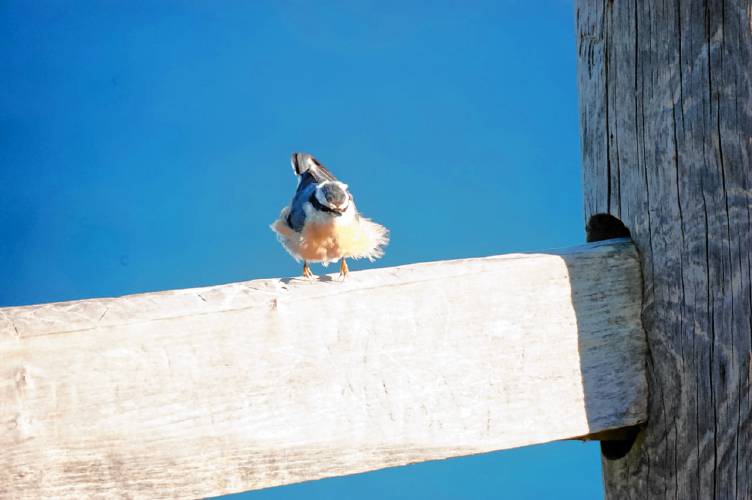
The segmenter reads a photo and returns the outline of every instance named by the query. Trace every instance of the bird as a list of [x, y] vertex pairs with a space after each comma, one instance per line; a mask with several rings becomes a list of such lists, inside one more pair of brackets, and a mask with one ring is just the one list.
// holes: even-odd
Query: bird
[[332, 262], [340, 261], [340, 279], [344, 280], [350, 271], [346, 260], [366, 258], [372, 261], [383, 256], [385, 248], [389, 241], [389, 232], [387, 228], [361, 215], [358, 211], [348, 185], [340, 181], [310, 153], [295, 152], [291, 157], [292, 168], [297, 178], [297, 187], [290, 204], [282, 209], [278, 218], [271, 226], [283, 248], [298, 262], [303, 261], [303, 276], [310, 280], [315, 278], [308, 263], [320, 263], [326, 266]]

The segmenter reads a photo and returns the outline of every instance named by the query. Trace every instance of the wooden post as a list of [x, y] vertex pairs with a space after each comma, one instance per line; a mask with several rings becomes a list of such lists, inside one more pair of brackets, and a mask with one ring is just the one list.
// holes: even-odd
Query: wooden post
[[586, 218], [598, 213], [610, 213], [626, 224], [641, 254], [644, 282], [643, 320], [648, 338], [649, 421], [625, 457], [602, 460], [608, 498], [752, 498], [752, 423], [750, 373], [752, 330], [752, 166], [752, 38], [749, 0], [576, 1], [576, 20]]
[[647, 408], [644, 335], [639, 318], [642, 284], [637, 253], [630, 241], [611, 241], [552, 253], [524, 254], [421, 264], [351, 273], [347, 281], [262, 280], [205, 288], [3, 309], [0, 315], [0, 498], [24, 498], [120, 496], [140, 498], [203, 497], [556, 440], [594, 435], [644, 422]]

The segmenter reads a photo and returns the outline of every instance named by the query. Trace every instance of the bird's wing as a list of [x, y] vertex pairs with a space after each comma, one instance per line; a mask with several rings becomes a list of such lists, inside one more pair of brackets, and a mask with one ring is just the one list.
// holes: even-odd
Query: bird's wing
[[310, 199], [316, 188], [314, 183], [309, 183], [305, 185], [301, 184], [298, 188], [294, 196], [290, 205], [290, 209], [286, 219], [287, 225], [293, 230], [297, 232], [301, 232], [306, 222], [306, 215], [304, 207], [305, 203]]
[[292, 153], [291, 160], [292, 167], [296, 175], [300, 177], [302, 181], [306, 173], [309, 174], [312, 179], [315, 183], [320, 183], [326, 181], [337, 181], [336, 177], [314, 157], [307, 153]]

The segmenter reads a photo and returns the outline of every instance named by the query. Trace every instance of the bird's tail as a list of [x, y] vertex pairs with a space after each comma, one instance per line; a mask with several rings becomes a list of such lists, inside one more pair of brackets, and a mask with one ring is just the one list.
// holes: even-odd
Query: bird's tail
[[310, 173], [317, 183], [325, 181], [336, 181], [336, 178], [314, 157], [311, 154], [298, 152], [291, 155], [291, 164], [294, 171], [297, 176], [301, 176], [306, 172]]

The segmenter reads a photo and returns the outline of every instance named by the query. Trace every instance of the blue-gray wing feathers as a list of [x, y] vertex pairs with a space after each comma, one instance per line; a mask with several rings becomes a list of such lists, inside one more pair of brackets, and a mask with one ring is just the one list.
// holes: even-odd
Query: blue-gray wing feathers
[[301, 232], [304, 226], [306, 218], [306, 214], [303, 207], [313, 194], [316, 188], [316, 183], [311, 176], [304, 173], [301, 177], [301, 181], [290, 205], [290, 211], [287, 218], [287, 223], [290, 228], [297, 232]]

